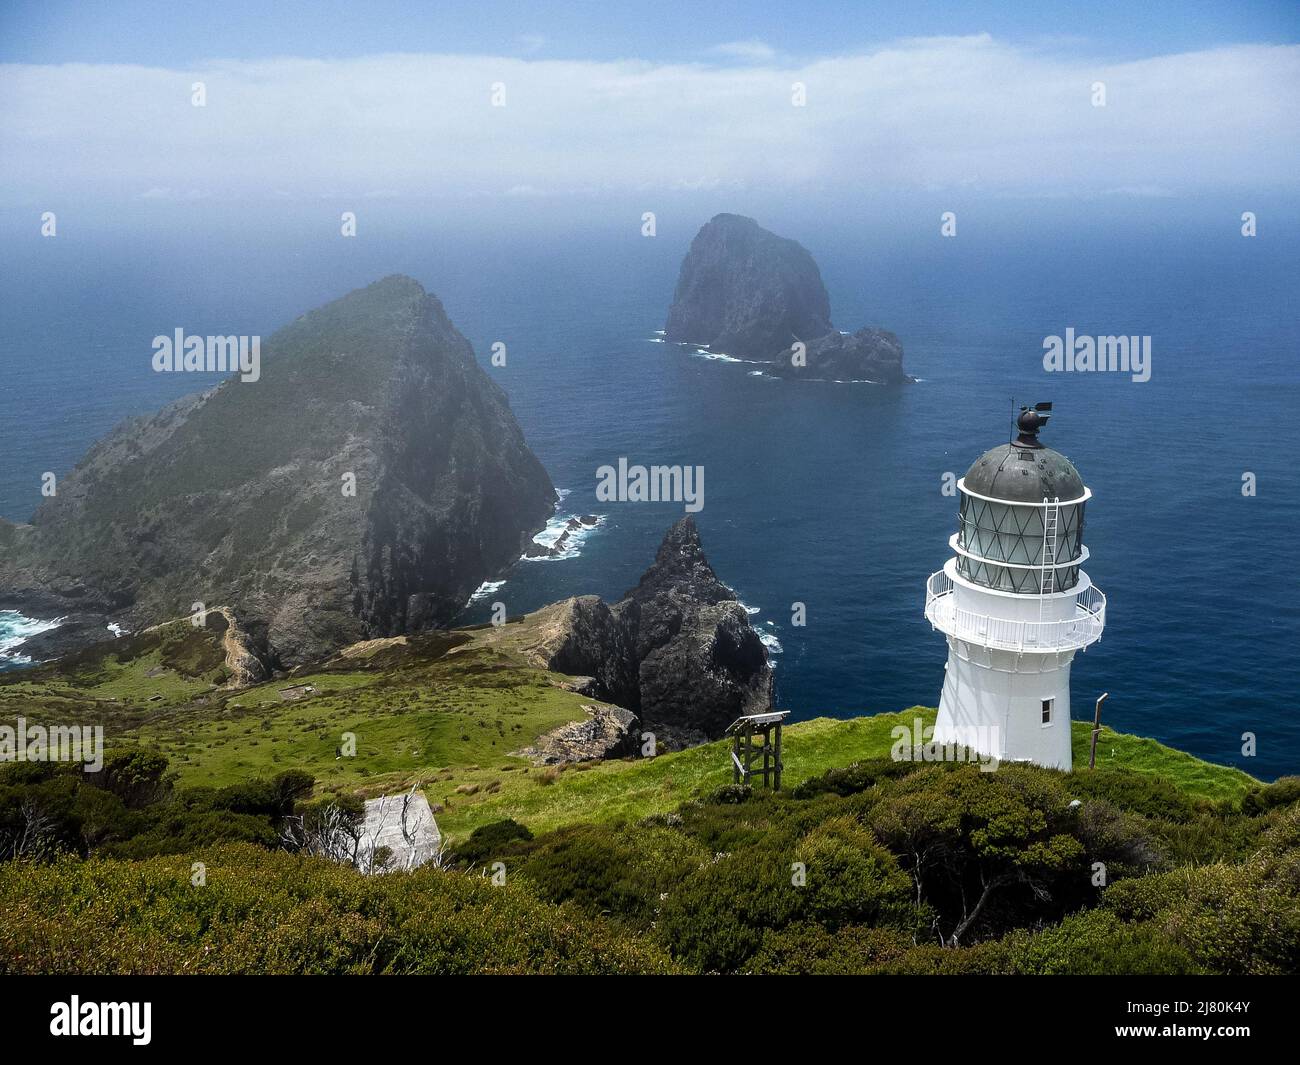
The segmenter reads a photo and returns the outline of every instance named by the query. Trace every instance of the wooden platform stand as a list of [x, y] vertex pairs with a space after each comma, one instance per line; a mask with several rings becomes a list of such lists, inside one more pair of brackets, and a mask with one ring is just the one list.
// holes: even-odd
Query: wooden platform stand
[[[732, 759], [734, 784], [750, 785], [752, 776], [761, 774], [764, 785], [780, 790], [783, 765], [782, 758], [782, 724], [790, 711], [774, 711], [740, 717], [727, 728], [726, 734], [733, 737]], [[762, 768], [757, 768], [755, 764], [761, 756]], [[754, 742], [761, 737], [761, 744]]]

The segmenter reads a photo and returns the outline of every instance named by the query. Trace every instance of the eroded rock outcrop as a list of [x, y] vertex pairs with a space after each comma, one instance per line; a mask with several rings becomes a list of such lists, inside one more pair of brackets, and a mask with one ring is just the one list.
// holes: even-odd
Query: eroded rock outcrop
[[912, 380], [903, 371], [903, 349], [898, 337], [891, 332], [868, 327], [851, 334], [836, 332], [817, 338], [807, 344], [803, 360], [798, 362], [791, 351], [772, 361], [765, 373], [786, 378], [801, 378], [840, 382], [861, 381], [892, 383]]
[[542, 667], [595, 680], [597, 696], [636, 712], [642, 728], [656, 733], [661, 748], [670, 749], [717, 737], [736, 717], [772, 708], [773, 676], [765, 647], [732, 590], [719, 580], [704, 554], [695, 521], [688, 515], [674, 524], [665, 537], [652, 564], [635, 587], [611, 608], [593, 595], [567, 600], [530, 616], [540, 635], [530, 649]]
[[530, 746], [516, 753], [540, 765], [556, 765], [562, 763], [621, 757], [635, 752], [638, 738], [634, 729], [637, 722], [637, 716], [620, 706], [582, 705], [587, 716], [580, 720], [567, 723], [549, 733], [542, 735]]
[[656, 725], [702, 732], [715, 739], [736, 717], [772, 708], [773, 676], [767, 653], [742, 604], [717, 577], [704, 554], [695, 522], [689, 515], [679, 520], [667, 533], [653, 564], [614, 610], [630, 636], [637, 665], [640, 715], [644, 726], [652, 731]]

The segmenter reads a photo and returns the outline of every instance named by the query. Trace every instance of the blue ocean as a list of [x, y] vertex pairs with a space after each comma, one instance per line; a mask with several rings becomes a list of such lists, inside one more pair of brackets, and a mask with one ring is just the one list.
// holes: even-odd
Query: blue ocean
[[[943, 484], [1008, 435], [1014, 404], [1052, 400], [1056, 411], [1043, 439], [1072, 458], [1094, 494], [1087, 516], [1088, 572], [1110, 600], [1105, 636], [1073, 665], [1073, 709], [1082, 718], [1106, 690], [1106, 723], [1269, 778], [1300, 771], [1300, 715], [1295, 694], [1300, 588], [1290, 550], [1300, 523], [1300, 350], [1295, 312], [1300, 250], [1295, 229], [1242, 238], [1234, 205], [979, 205], [960, 210], [957, 238], [939, 237], [939, 205], [864, 206], [830, 220], [805, 207], [698, 200], [661, 210], [656, 236], [640, 235], [640, 204], [608, 204], [557, 225], [533, 221], [525, 209], [472, 223], [437, 201], [417, 214], [378, 204], [355, 240], [339, 239], [336, 210], [282, 217], [162, 206], [83, 226], [66, 210], [56, 240], [42, 240], [28, 218], [0, 217], [9, 251], [0, 283], [0, 516], [26, 521], [39, 500], [42, 473], [66, 471], [115, 422], [211, 384], [199, 375], [158, 375], [149, 370], [150, 338], [166, 332], [267, 334], [307, 310], [388, 273], [409, 273], [438, 295], [511, 401], [529, 442], [565, 495], [559, 515], [597, 513], [604, 520], [561, 559], [521, 562], [464, 618], [483, 621], [492, 599], [519, 613], [574, 593], [617, 597], [634, 584], [682, 505], [596, 501], [596, 468], [618, 462], [704, 466], [705, 504], [697, 519], [710, 562], [747, 605], [774, 654], [780, 704], [800, 720], [937, 704], [947, 647], [922, 616], [925, 579], [945, 562], [957, 508]], [[804, 244], [819, 263], [839, 329], [878, 324], [900, 335], [913, 387], [782, 382], [659, 339], [680, 262], [697, 228], [718, 210], [737, 210]], [[1066, 332], [1152, 336], [1151, 380], [1136, 383], [1125, 373], [1045, 373], [1042, 340]], [[16, 627], [46, 620], [0, 614], [0, 656]], [[486, 355], [495, 341], [506, 344], [507, 366], [488, 367]], [[791, 625], [793, 603], [806, 604], [806, 626]]]

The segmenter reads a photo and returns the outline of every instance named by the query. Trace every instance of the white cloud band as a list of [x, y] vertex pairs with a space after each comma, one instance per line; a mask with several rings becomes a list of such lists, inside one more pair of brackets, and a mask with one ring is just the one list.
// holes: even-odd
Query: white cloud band
[[[1021, 48], [980, 36], [906, 41], [869, 53], [783, 64], [747, 43], [747, 63], [671, 64], [397, 54], [338, 60], [213, 61], [191, 70], [112, 65], [0, 66], [0, 197], [10, 202], [46, 202], [58, 195], [110, 202], [144, 196], [176, 199], [359, 196], [556, 195], [723, 186], [872, 191], [959, 187], [1067, 195], [1122, 189], [1196, 191], [1241, 187], [1294, 190], [1300, 153], [1300, 46], [1247, 45], [1115, 63]], [[191, 106], [191, 85], [205, 82], [206, 107]], [[807, 105], [791, 106], [791, 85], [807, 86]], [[1091, 85], [1106, 83], [1106, 107], [1093, 106]], [[491, 106], [492, 84], [505, 84], [505, 107]]]

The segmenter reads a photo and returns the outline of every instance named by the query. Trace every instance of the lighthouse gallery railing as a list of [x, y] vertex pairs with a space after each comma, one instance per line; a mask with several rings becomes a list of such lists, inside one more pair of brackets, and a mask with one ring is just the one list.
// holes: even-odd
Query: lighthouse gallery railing
[[1083, 648], [1100, 638], [1105, 622], [1106, 597], [1092, 585], [1074, 596], [1074, 617], [1055, 621], [1018, 621], [998, 618], [957, 608], [952, 579], [942, 570], [931, 575], [927, 582], [925, 614], [932, 626], [948, 635], [986, 647], [1019, 652], [1049, 652]]

